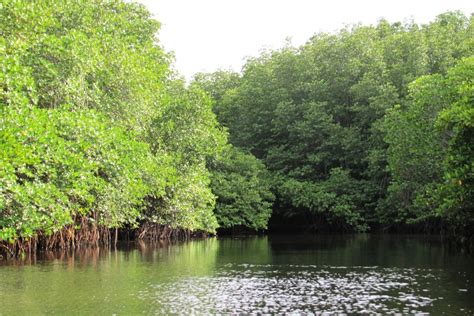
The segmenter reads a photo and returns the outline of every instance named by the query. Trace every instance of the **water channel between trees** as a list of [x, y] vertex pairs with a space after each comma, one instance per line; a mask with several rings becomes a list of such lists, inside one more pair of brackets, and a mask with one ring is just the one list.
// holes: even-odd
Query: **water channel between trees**
[[73, 253], [40, 253], [34, 258], [26, 258], [21, 261], [0, 261], [0, 315], [27, 314], [65, 314], [76, 313], [109, 315], [146, 314], [272, 313], [329, 312], [360, 313], [378, 312], [383, 314], [398, 313], [468, 315], [474, 314], [474, 256], [451, 250], [437, 237], [405, 235], [380, 235], [360, 234], [354, 235], [273, 236], [236, 238], [213, 238], [177, 244], [121, 244], [117, 250], [101, 249], [87, 249]]

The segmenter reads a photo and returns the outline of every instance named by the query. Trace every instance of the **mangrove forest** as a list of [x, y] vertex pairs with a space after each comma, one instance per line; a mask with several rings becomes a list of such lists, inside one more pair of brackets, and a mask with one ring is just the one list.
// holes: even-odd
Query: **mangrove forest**
[[160, 44], [159, 24], [144, 5], [122, 0], [45, 1], [2, 0], [0, 6], [0, 256], [4, 258], [44, 249], [73, 249], [84, 246], [111, 245], [122, 239], [145, 240], [183, 239], [229, 232], [414, 232], [443, 234], [464, 245], [474, 241], [474, 17], [455, 11], [442, 13], [430, 23], [380, 21], [375, 25], [351, 25], [332, 33], [317, 33], [302, 46], [263, 51], [259, 56], [248, 58], [241, 72], [222, 70], [212, 73], [197, 73], [189, 83], [174, 69], [174, 56]]

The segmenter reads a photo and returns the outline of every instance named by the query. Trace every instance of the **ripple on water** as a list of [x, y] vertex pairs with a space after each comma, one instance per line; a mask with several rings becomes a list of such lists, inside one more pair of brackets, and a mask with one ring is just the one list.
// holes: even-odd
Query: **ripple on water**
[[139, 293], [140, 298], [154, 305], [156, 313], [202, 314], [217, 313], [318, 313], [322, 312], [347, 313], [413, 313], [418, 314], [423, 312], [423, 307], [430, 306], [436, 298], [429, 298], [417, 281], [421, 278], [435, 279], [434, 275], [425, 270], [366, 267], [333, 267], [254, 265], [228, 265], [211, 276], [182, 278], [167, 282], [151, 285], [145, 290]]

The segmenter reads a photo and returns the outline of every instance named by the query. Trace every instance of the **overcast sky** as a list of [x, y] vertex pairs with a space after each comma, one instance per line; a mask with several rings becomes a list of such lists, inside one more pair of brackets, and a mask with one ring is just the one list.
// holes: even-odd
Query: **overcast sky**
[[399, 0], [395, 1], [375, 0], [330, 0], [324, 1], [312, 0], [158, 0], [138, 0], [148, 7], [156, 19], [162, 23], [159, 39], [166, 50], [175, 52], [175, 68], [189, 80], [196, 72], [211, 72], [220, 68], [227, 69], [240, 70], [247, 56], [257, 56], [263, 48], [277, 49], [283, 46], [287, 37], [292, 38], [292, 44], [297, 46], [303, 44], [315, 33], [322, 31], [331, 32], [336, 31], [345, 25], [357, 23], [374, 24], [382, 17], [392, 22], [414, 19], [418, 23], [426, 23], [434, 19], [436, 15], [449, 10], [460, 10], [469, 15], [474, 11], [474, 0]]

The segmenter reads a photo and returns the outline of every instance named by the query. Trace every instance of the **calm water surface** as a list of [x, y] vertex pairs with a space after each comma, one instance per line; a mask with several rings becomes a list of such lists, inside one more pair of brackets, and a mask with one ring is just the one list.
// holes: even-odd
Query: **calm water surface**
[[400, 235], [355, 235], [347, 236], [325, 235], [308, 237], [280, 236], [203, 240], [174, 245], [125, 245], [116, 250], [89, 250], [70, 254], [46, 253], [22, 262], [0, 262], [0, 315], [35, 314], [99, 314], [103, 315], [166, 314], [308, 313], [319, 314], [323, 312], [345, 313], [420, 314], [474, 315], [474, 257], [451, 251], [435, 238]]

